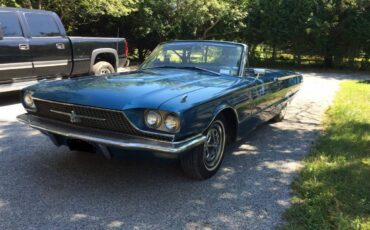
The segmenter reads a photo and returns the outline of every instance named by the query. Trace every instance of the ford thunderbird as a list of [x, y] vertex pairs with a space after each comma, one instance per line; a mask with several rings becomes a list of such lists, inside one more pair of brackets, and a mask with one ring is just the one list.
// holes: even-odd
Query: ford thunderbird
[[17, 116], [18, 120], [44, 133], [56, 146], [67, 145], [71, 150], [91, 151], [110, 157], [121, 153], [126, 150], [162, 157], [179, 159], [184, 172], [192, 178], [205, 179], [215, 174], [220, 167], [224, 157], [225, 145], [244, 137], [260, 124], [269, 121], [281, 121], [284, 117], [287, 106], [299, 89], [303, 79], [300, 74], [288, 71], [247, 68], [247, 45], [238, 43], [219, 41], [174, 41], [160, 44], [142, 64], [138, 70], [126, 73], [118, 73], [100, 77], [90, 76], [54, 81], [47, 81], [28, 87], [22, 91], [22, 103], [28, 113]]

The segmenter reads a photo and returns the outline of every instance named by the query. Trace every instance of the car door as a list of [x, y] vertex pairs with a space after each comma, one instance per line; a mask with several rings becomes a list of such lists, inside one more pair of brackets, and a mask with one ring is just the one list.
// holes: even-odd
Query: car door
[[258, 115], [259, 120], [265, 122], [271, 119], [275, 114], [275, 108], [279, 103], [280, 98], [279, 95], [278, 96], [281, 86], [278, 76], [277, 77], [275, 73], [271, 73], [270, 71], [266, 71], [266, 73], [262, 76], [258, 78], [259, 80], [263, 82], [262, 87], [263, 85], [263, 90], [260, 95], [260, 98], [258, 103], [257, 108], [260, 111]]
[[[281, 99], [279, 95], [281, 91], [281, 83], [277, 75], [272, 73], [268, 70], [263, 70], [262, 74], [255, 74], [256, 69], [251, 72], [247, 72], [243, 79], [248, 86], [244, 90], [239, 93], [242, 99], [238, 107], [238, 111], [239, 119], [241, 130], [245, 130], [245, 135], [249, 131], [253, 129], [258, 125], [271, 119], [276, 113], [276, 107]], [[261, 73], [261, 70], [256, 71]]]
[[0, 10], [0, 24], [2, 32], [4, 36], [0, 41], [0, 83], [9, 83], [29, 77], [33, 76], [33, 70], [32, 61], [30, 53], [28, 40], [24, 36], [20, 22], [17, 12], [12, 11]]
[[56, 17], [52, 14], [41, 12], [42, 13], [34, 12], [25, 12], [24, 17], [29, 29], [29, 39], [31, 54], [33, 59], [34, 71], [37, 76], [65, 76], [70, 74], [72, 66], [71, 58], [72, 58], [70, 43], [69, 39], [65, 36], [65, 32], [58, 25]]
[[263, 98], [265, 94], [264, 82], [254, 77], [245, 77], [242, 81], [246, 86], [239, 90], [235, 94], [235, 103], [234, 103], [238, 113], [240, 130], [243, 130], [242, 134], [248, 134], [252, 130], [259, 124], [262, 122], [260, 112], [261, 114], [261, 105]]

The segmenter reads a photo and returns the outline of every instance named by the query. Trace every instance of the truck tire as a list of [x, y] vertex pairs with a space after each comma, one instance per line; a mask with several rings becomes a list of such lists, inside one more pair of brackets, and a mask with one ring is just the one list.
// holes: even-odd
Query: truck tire
[[92, 72], [93, 75], [97, 76], [101, 76], [108, 75], [115, 72], [115, 70], [113, 66], [109, 63], [104, 61], [100, 61], [93, 65]]

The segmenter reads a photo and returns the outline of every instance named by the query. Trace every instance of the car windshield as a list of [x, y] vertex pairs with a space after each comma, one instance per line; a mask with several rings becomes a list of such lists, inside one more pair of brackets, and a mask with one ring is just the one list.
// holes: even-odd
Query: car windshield
[[190, 68], [216, 74], [223, 74], [235, 76], [239, 75], [242, 60], [243, 46], [236, 44], [209, 42], [173, 42], [159, 45], [141, 65], [140, 70], [160, 68]]

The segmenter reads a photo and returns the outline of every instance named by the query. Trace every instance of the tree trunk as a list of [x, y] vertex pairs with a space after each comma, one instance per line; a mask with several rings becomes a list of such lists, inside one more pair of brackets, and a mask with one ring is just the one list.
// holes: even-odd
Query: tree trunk
[[352, 56], [348, 58], [348, 66], [351, 68], [356, 68], [355, 63], [355, 57]]
[[365, 55], [361, 63], [361, 65], [360, 69], [363, 70], [368, 70], [369, 68], [369, 66], [370, 62], [368, 61], [370, 58], [370, 56], [369, 55]]
[[144, 53], [144, 49], [140, 47], [138, 47], [139, 62], [142, 63], [144, 60], [144, 55], [145, 57]]
[[333, 67], [334, 59], [333, 55], [329, 46], [329, 43], [327, 43], [326, 46], [326, 51], [324, 59], [324, 67], [328, 68], [332, 68]]
[[33, 9], [32, 5], [31, 0], [27, 0], [25, 4], [27, 8], [32, 9]]
[[257, 58], [256, 55], [256, 49], [258, 45], [256, 43], [255, 45], [251, 44], [249, 46], [249, 55], [248, 62], [249, 60], [249, 65], [254, 65], [255, 62]]
[[219, 23], [220, 19], [216, 19], [218, 20], [216, 21], [204, 31], [202, 38], [203, 40], [207, 39], [208, 32], [210, 31]]
[[42, 0], [38, 0], [38, 9], [42, 9]]
[[249, 50], [249, 59], [253, 59], [255, 54], [255, 46], [253, 44], [249, 44], [248, 46]]
[[301, 54], [297, 54], [296, 56], [295, 54], [295, 62], [297, 65], [301, 65]]
[[276, 45], [274, 44], [272, 48], [273, 49], [272, 52], [271, 62], [274, 63], [276, 59]]
[[324, 65], [326, 68], [330, 68], [333, 67], [333, 55], [329, 54], [327, 54], [324, 59]]

